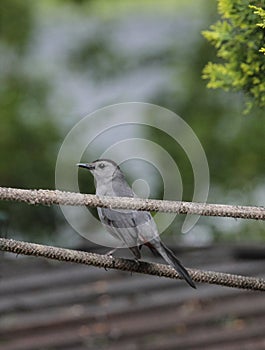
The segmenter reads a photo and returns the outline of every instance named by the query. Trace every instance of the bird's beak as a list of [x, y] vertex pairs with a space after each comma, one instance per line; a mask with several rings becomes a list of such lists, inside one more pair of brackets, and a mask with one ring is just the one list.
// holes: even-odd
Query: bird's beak
[[94, 170], [95, 168], [96, 167], [92, 164], [88, 163], [77, 163], [76, 166], [83, 168], [85, 168], [89, 170]]

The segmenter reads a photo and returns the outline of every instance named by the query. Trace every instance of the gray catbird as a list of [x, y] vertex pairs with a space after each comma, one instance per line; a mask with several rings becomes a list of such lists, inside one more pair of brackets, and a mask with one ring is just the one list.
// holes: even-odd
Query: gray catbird
[[[157, 227], [150, 213], [145, 211], [125, 210], [117, 210], [106, 208], [97, 208], [100, 220], [110, 234], [120, 241], [131, 250], [137, 260], [141, 258], [140, 250], [143, 244], [148, 246], [152, 252], [159, 255], [183, 277], [191, 287], [196, 288], [196, 287], [189, 274], [170, 249], [166, 247], [160, 239]], [[90, 163], [78, 163], [77, 166], [88, 169], [94, 176], [96, 184], [96, 194], [101, 196], [124, 197], [135, 197], [134, 192], [128, 184], [122, 172], [119, 167], [114, 161], [106, 159], [100, 159]]]

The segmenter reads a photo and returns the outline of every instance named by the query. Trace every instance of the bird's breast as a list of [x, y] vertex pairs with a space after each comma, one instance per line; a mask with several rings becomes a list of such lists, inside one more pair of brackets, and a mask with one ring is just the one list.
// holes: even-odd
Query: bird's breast
[[101, 182], [99, 186], [99, 184], [97, 184], [96, 189], [96, 194], [102, 196], [109, 196], [114, 197], [115, 195], [113, 189], [112, 182], [106, 180]]

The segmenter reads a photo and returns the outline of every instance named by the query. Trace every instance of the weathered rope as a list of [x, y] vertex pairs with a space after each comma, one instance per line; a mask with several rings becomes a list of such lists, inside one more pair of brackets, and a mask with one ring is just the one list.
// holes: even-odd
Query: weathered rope
[[[94, 195], [48, 190], [27, 190], [21, 189], [0, 187], [0, 200], [17, 201], [35, 205], [53, 205], [51, 204], [63, 205], [101, 207], [110, 207], [114, 209], [128, 209], [152, 211], [169, 212], [181, 214], [194, 214], [208, 216], [214, 216], [261, 220], [265, 220], [265, 208], [261, 207], [195, 203], [142, 199], [137, 198], [99, 197]], [[41, 256], [46, 258], [96, 266], [146, 274], [168, 277], [169, 278], [181, 278], [173, 269], [166, 265], [143, 262], [139, 264], [132, 260], [121, 259], [108, 256], [42, 245], [0, 238], [0, 250], [24, 255]], [[216, 272], [187, 269], [195, 282], [208, 283], [237, 288], [265, 291], [265, 280], [258, 278], [241, 276]]]
[[114, 209], [129, 209], [184, 214], [195, 214], [205, 216], [209, 216], [228, 217], [246, 219], [265, 220], [265, 207], [249, 206], [244, 206], [216, 204], [210, 204], [160, 200], [134, 198], [120, 197], [100, 197], [95, 195], [58, 191], [60, 190], [30, 190], [11, 188], [0, 187], [0, 200], [13, 201], [17, 201], [35, 205], [53, 205], [51, 204], [64, 205], [79, 206], [83, 205], [93, 207], [108, 207]]
[[[0, 238], [0, 250], [17, 254], [36, 256], [62, 261], [96, 266], [111, 269], [134, 272], [165, 277], [175, 279], [181, 279], [181, 278], [176, 271], [167, 265], [161, 264], [142, 262], [137, 263], [133, 260], [131, 260], [116, 258], [106, 255], [101, 255], [82, 251], [78, 251], [50, 246], [24, 242], [10, 239]], [[196, 270], [197, 269], [187, 269], [190, 275], [195, 282], [214, 284], [229, 287], [261, 291], [265, 291], [265, 280], [260, 278], [248, 277], [236, 275], [217, 272]]]

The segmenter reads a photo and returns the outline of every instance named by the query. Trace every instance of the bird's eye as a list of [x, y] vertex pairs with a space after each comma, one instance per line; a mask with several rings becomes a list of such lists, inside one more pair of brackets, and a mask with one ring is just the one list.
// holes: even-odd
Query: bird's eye
[[104, 163], [100, 163], [99, 166], [99, 168], [103, 169], [105, 166], [105, 164]]

